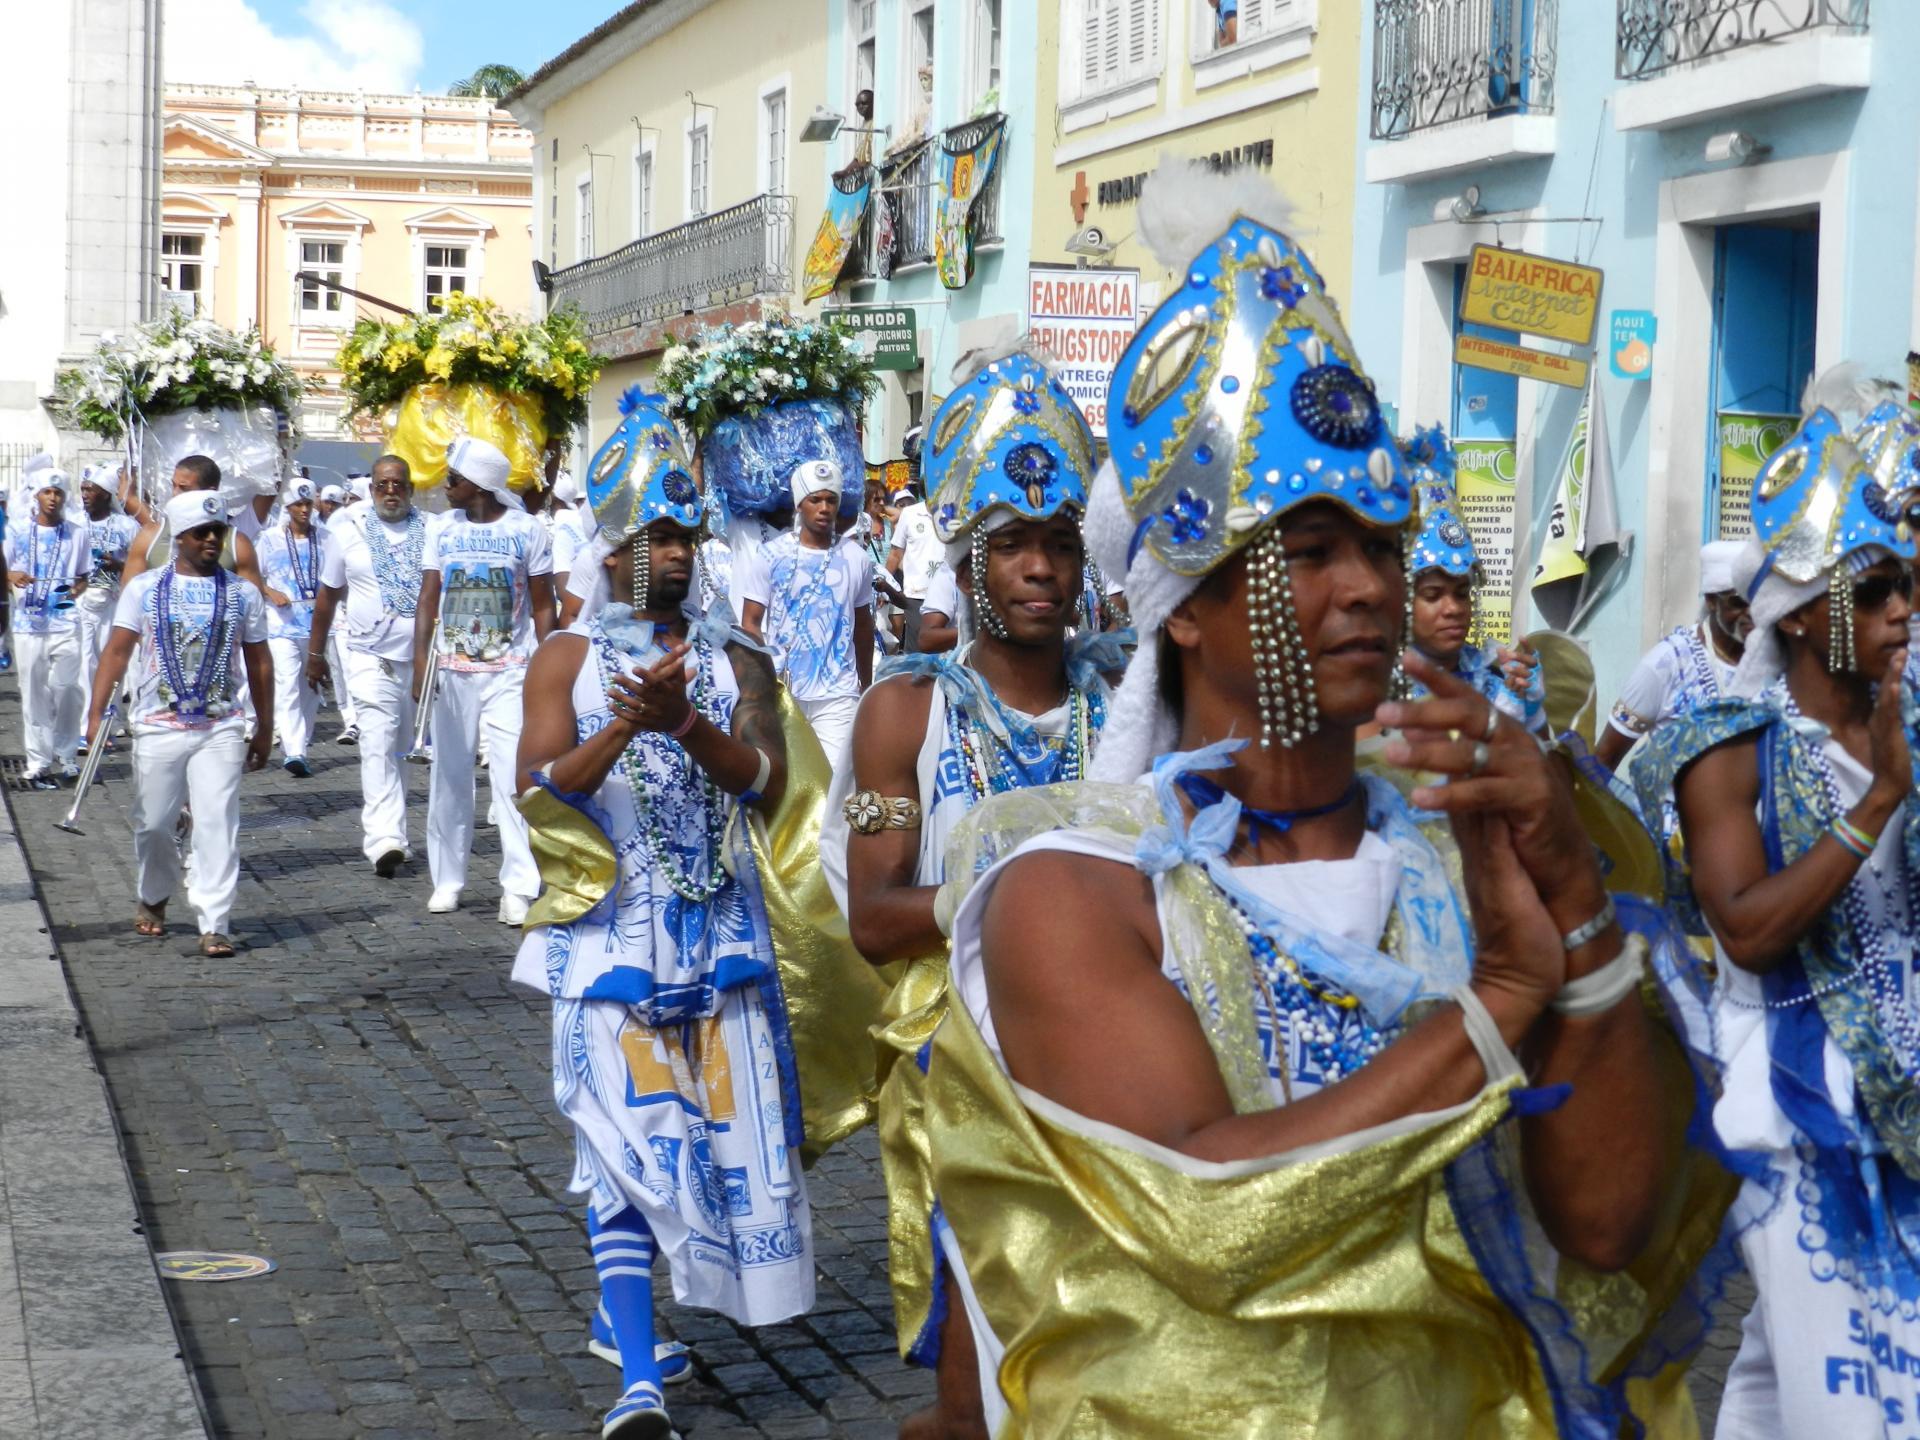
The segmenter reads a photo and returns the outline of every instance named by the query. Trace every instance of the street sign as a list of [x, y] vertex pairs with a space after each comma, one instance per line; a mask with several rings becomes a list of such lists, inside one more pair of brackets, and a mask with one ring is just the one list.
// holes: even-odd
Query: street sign
[[1471, 249], [1461, 312], [1461, 320], [1583, 346], [1593, 343], [1604, 272], [1596, 268], [1476, 243]]
[[1035, 264], [1029, 266], [1028, 321], [1033, 338], [1056, 360], [1056, 375], [1083, 412], [1095, 437], [1106, 436], [1107, 398], [1114, 369], [1139, 324], [1140, 276], [1138, 269], [1090, 268]]
[[917, 315], [911, 306], [845, 306], [823, 311], [823, 318], [832, 324], [851, 333], [872, 347], [870, 352], [874, 368], [885, 371], [910, 371], [920, 368]]
[[1585, 359], [1506, 343], [1472, 335], [1457, 335], [1455, 345], [1455, 359], [1460, 364], [1581, 389], [1588, 382], [1589, 362]]

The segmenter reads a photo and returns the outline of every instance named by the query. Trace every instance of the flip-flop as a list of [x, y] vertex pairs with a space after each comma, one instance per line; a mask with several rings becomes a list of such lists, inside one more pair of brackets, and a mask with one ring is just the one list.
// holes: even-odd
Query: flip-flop
[[165, 923], [165, 907], [139, 903], [136, 910], [135, 933], [144, 938], [156, 938], [164, 935]]
[[235, 955], [235, 949], [231, 941], [223, 935], [211, 932], [202, 935], [199, 944], [199, 953], [209, 958], [226, 958]]

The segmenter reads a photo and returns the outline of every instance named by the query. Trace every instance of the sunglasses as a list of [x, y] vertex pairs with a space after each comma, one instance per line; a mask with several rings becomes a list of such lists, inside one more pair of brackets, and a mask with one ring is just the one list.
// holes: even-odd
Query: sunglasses
[[1896, 573], [1875, 575], [1856, 582], [1853, 587], [1853, 603], [1856, 610], [1874, 612], [1884, 609], [1896, 593], [1905, 601], [1912, 601], [1914, 590], [1914, 577], [1910, 570], [1903, 568]]

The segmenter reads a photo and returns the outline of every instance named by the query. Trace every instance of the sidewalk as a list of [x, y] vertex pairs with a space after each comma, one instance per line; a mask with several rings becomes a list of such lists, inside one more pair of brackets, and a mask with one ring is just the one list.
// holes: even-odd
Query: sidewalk
[[[104, 1085], [91, 1056], [22, 853], [12, 795], [0, 805], [0, 1093], [0, 1435], [12, 1440], [202, 1440], [207, 1433], [138, 1215]], [[8, 781], [18, 774], [18, 762], [8, 758]]]

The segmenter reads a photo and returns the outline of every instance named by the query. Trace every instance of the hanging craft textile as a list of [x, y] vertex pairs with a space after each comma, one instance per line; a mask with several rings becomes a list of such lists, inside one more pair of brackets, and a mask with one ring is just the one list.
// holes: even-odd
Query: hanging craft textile
[[939, 183], [936, 193], [935, 264], [942, 283], [948, 289], [963, 289], [973, 277], [976, 203], [986, 192], [998, 162], [1005, 131], [1005, 116], [996, 114], [954, 128], [941, 137], [937, 159]]
[[856, 170], [832, 177], [826, 209], [808, 252], [805, 266], [806, 300], [813, 301], [830, 294], [838, 283], [865, 219], [872, 194], [874, 171], [871, 166], [863, 166]]

